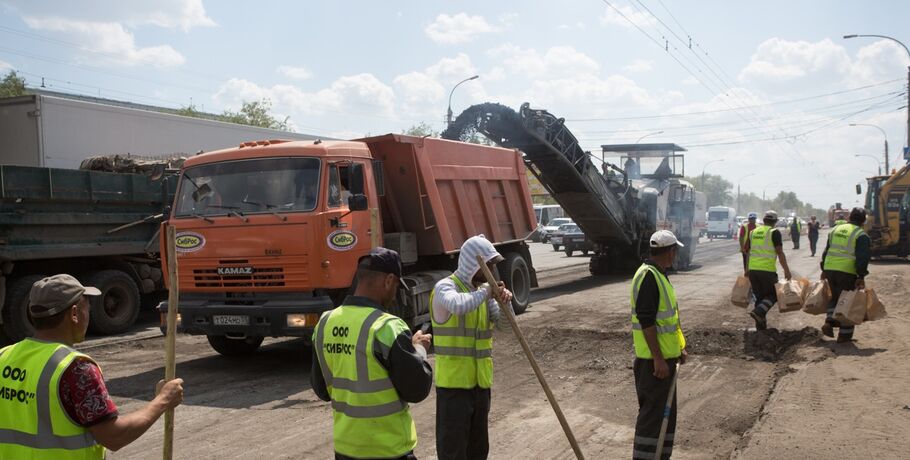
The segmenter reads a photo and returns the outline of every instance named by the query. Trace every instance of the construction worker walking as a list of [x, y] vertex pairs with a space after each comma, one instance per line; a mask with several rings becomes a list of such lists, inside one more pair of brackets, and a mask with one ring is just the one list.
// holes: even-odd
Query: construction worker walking
[[432, 385], [432, 370], [426, 359], [431, 336], [418, 331], [412, 335], [404, 320], [383, 311], [395, 300], [399, 286], [403, 286], [401, 263], [397, 252], [383, 248], [375, 248], [358, 262], [355, 293], [344, 300], [342, 305], [322, 315], [313, 336], [313, 368], [311, 374], [311, 384], [316, 396], [325, 401], [331, 401], [334, 423], [333, 434], [335, 459], [415, 459], [413, 451], [417, 443], [416, 428], [407, 404], [421, 402], [428, 395]]
[[41, 279], [34, 283], [29, 294], [28, 313], [36, 330], [34, 338], [28, 338], [0, 350], [0, 368], [3, 372], [1, 385], [8, 397], [0, 398], [0, 459], [104, 459], [106, 448], [115, 451], [133, 442], [148, 430], [162, 414], [180, 404], [183, 399], [182, 378], [160, 383], [157, 395], [148, 404], [131, 414], [121, 415], [110, 397], [100, 368], [91, 357], [72, 349], [73, 345], [84, 340], [89, 321], [90, 297], [102, 295], [97, 288], [84, 286], [73, 276], [62, 274]]
[[839, 327], [837, 339], [838, 343], [851, 341], [855, 330], [855, 326], [842, 325], [832, 317], [839, 298], [842, 292], [865, 288], [864, 278], [868, 273], [868, 265], [871, 255], [871, 240], [862, 228], [866, 218], [866, 214], [863, 208], [856, 207], [851, 210], [848, 223], [838, 225], [829, 233], [826, 247], [823, 253], [821, 263], [822, 273], [821, 278], [828, 281], [832, 295], [827, 311], [826, 323], [822, 326], [823, 335], [834, 338], [833, 327]]
[[504, 259], [483, 235], [470, 237], [461, 247], [457, 270], [454, 274], [439, 281], [431, 294], [431, 317], [433, 329], [433, 341], [436, 357], [436, 387], [437, 391], [436, 434], [437, 455], [440, 460], [486, 459], [489, 451], [488, 418], [491, 405], [491, 390], [493, 373], [492, 350], [492, 325], [501, 319], [501, 308], [511, 308], [511, 294], [500, 281], [500, 296], [493, 299], [493, 288], [484, 283], [484, 276], [476, 259], [479, 255], [493, 273], [495, 264]]
[[747, 270], [745, 274], [749, 277], [753, 293], [755, 297], [755, 306], [749, 315], [754, 319], [756, 330], [760, 331], [767, 329], [766, 315], [777, 300], [775, 285], [778, 281], [778, 276], [776, 268], [778, 259], [783, 268], [786, 280], [791, 280], [791, 275], [782, 246], [782, 238], [779, 231], [774, 227], [778, 219], [776, 211], [768, 210], [763, 217], [763, 224], [755, 228], [751, 233], [748, 241], [749, 255]]
[[798, 216], [794, 216], [790, 225], [790, 234], [793, 245], [793, 249], [799, 249], [800, 238], [801, 234], [801, 221]]
[[[673, 286], [668, 280], [667, 271], [671, 268], [679, 247], [684, 247], [670, 230], [659, 230], [650, 237], [650, 258], [639, 267], [633, 279], [631, 293], [631, 315], [632, 333], [635, 356], [633, 367], [639, 410], [636, 424], [632, 458], [653, 460], [657, 450], [663, 418], [668, 416], [668, 423], [660, 458], [670, 458], [674, 442], [677, 406], [675, 395], [670, 392], [678, 364], [684, 364], [687, 358], [686, 341], [680, 326], [678, 304]], [[664, 413], [667, 400], [673, 398], [669, 414]]]
[[756, 228], [757, 213], [751, 211], [748, 215], [748, 222], [740, 227], [738, 238], [742, 255], [744, 272], [748, 270], [748, 241], [751, 231]]
[[817, 220], [816, 216], [811, 216], [810, 221], [808, 224], [808, 237], [810, 244], [811, 257], [814, 257], [816, 253], [817, 249], [817, 243], [819, 236], [819, 232], [821, 223]]

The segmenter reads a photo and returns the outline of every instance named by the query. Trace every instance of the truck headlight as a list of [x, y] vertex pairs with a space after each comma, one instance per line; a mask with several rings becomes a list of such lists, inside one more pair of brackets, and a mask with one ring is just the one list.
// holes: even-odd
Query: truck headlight
[[318, 315], [314, 314], [292, 314], [286, 314], [286, 321], [287, 327], [292, 328], [298, 328], [310, 326], [315, 326], [318, 321]]

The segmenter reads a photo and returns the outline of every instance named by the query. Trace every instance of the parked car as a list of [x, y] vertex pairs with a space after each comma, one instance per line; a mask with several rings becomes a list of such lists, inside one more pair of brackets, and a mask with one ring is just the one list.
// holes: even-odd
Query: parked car
[[562, 236], [562, 242], [565, 248], [566, 256], [571, 257], [575, 251], [580, 251], [585, 255], [587, 255], [589, 251], [593, 250], [593, 244], [585, 235], [578, 225], [572, 224], [566, 228]]
[[567, 223], [559, 226], [557, 230], [549, 234], [549, 243], [553, 245], [554, 251], [559, 251], [559, 247], [563, 245], [563, 238], [567, 231], [573, 227], [577, 227], [577, 224], [571, 223]]
[[549, 239], [552, 234], [558, 230], [559, 226], [573, 222], [572, 218], [554, 218], [549, 221], [547, 225], [541, 227], [540, 229], [541, 241], [544, 243], [549, 243]]

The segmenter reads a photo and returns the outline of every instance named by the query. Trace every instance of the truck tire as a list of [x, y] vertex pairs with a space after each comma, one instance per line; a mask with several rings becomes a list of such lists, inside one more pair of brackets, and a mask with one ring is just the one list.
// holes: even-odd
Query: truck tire
[[564, 251], [567, 257], [572, 257], [573, 253], [574, 253], [574, 249], [567, 246]]
[[101, 296], [91, 298], [91, 318], [88, 326], [92, 332], [105, 335], [125, 332], [135, 321], [139, 313], [141, 301], [138, 288], [131, 276], [124, 272], [117, 270], [103, 270], [90, 275], [85, 284], [99, 288]]
[[215, 351], [224, 356], [241, 356], [253, 354], [262, 344], [264, 337], [249, 337], [242, 339], [233, 339], [223, 335], [207, 335], [208, 342]]
[[34, 328], [29, 319], [27, 311], [29, 294], [32, 286], [36, 281], [43, 279], [46, 275], [27, 275], [12, 281], [9, 285], [5, 300], [6, 300], [3, 310], [3, 325], [4, 331], [9, 340], [15, 343], [27, 337], [33, 336], [34, 332]]
[[500, 279], [504, 281], [506, 288], [510, 290], [513, 294], [512, 306], [515, 313], [518, 314], [522, 313], [527, 309], [530, 299], [530, 275], [528, 265], [522, 255], [515, 252], [505, 254], [505, 260], [499, 264], [499, 269]]

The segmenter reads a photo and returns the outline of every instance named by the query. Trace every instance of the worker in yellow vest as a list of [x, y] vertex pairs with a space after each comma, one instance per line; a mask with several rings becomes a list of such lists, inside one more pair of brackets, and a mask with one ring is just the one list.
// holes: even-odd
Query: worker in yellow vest
[[865, 289], [864, 279], [868, 272], [868, 264], [871, 257], [871, 240], [863, 229], [866, 218], [865, 209], [856, 207], [851, 210], [848, 223], [838, 225], [829, 233], [827, 245], [823, 253], [821, 263], [822, 273], [821, 278], [827, 280], [831, 290], [832, 297], [828, 306], [826, 321], [822, 328], [823, 334], [829, 337], [834, 337], [833, 328], [838, 326], [839, 330], [836, 341], [839, 343], [851, 341], [855, 330], [855, 326], [846, 326], [833, 319], [833, 314], [838, 300], [843, 291], [851, 291], [855, 289]]
[[463, 460], [486, 459], [489, 451], [488, 418], [491, 405], [491, 392], [493, 367], [492, 356], [492, 326], [500, 320], [502, 308], [511, 308], [511, 294], [500, 281], [500, 295], [494, 299], [492, 288], [485, 284], [485, 279], [477, 260], [478, 254], [495, 273], [495, 264], [504, 260], [489, 240], [481, 235], [469, 238], [461, 247], [456, 273], [437, 282], [430, 299], [434, 349], [436, 356], [436, 380], [437, 396], [436, 433], [437, 455], [440, 460]]
[[633, 447], [633, 459], [654, 459], [664, 416], [668, 416], [668, 424], [662, 451], [662, 458], [670, 458], [674, 442], [677, 405], [674, 392], [670, 413], [664, 414], [677, 364], [684, 364], [687, 358], [686, 341], [679, 322], [679, 308], [674, 289], [668, 278], [667, 271], [671, 268], [679, 247], [684, 247], [670, 230], [660, 230], [650, 237], [650, 258], [643, 263], [633, 278], [631, 293], [631, 320], [635, 359], [633, 365], [639, 407]]
[[311, 374], [311, 385], [319, 399], [331, 402], [333, 414], [333, 438], [336, 459], [415, 459], [414, 450], [417, 442], [416, 429], [407, 404], [425, 400], [432, 386], [432, 369], [426, 360], [431, 336], [418, 331], [412, 335], [408, 325], [401, 319], [385, 311], [395, 300], [399, 288], [404, 286], [400, 258], [397, 252], [384, 248], [375, 248], [358, 261], [355, 292], [344, 300], [340, 306], [322, 315], [313, 334], [313, 364]]
[[791, 240], [793, 244], [793, 249], [798, 250], [800, 247], [801, 227], [801, 219], [797, 216], [793, 216], [790, 225], [790, 230]]
[[756, 331], [767, 330], [766, 314], [777, 301], [775, 285], [778, 281], [778, 276], [776, 267], [779, 260], [787, 280], [791, 280], [791, 273], [788, 266], [787, 260], [782, 248], [782, 236], [775, 226], [778, 220], [777, 213], [772, 210], [768, 210], [763, 217], [763, 224], [755, 228], [750, 234], [748, 243], [749, 257], [746, 275], [750, 280], [752, 292], [755, 297], [755, 308], [749, 313], [755, 322]]
[[130, 414], [120, 416], [108, 393], [99, 367], [92, 358], [73, 349], [73, 345], [84, 340], [89, 320], [90, 297], [100, 296], [102, 292], [93, 287], [85, 287], [71, 275], [61, 274], [41, 279], [34, 283], [29, 294], [28, 313], [36, 330], [34, 338], [28, 338], [0, 350], [0, 386], [7, 397], [0, 398], [0, 459], [58, 460], [77, 459], [83, 460], [104, 459], [105, 448], [116, 451], [137, 439], [167, 410], [178, 406], [183, 400], [182, 379], [175, 379], [166, 383], [160, 382], [158, 395], [143, 408]]

